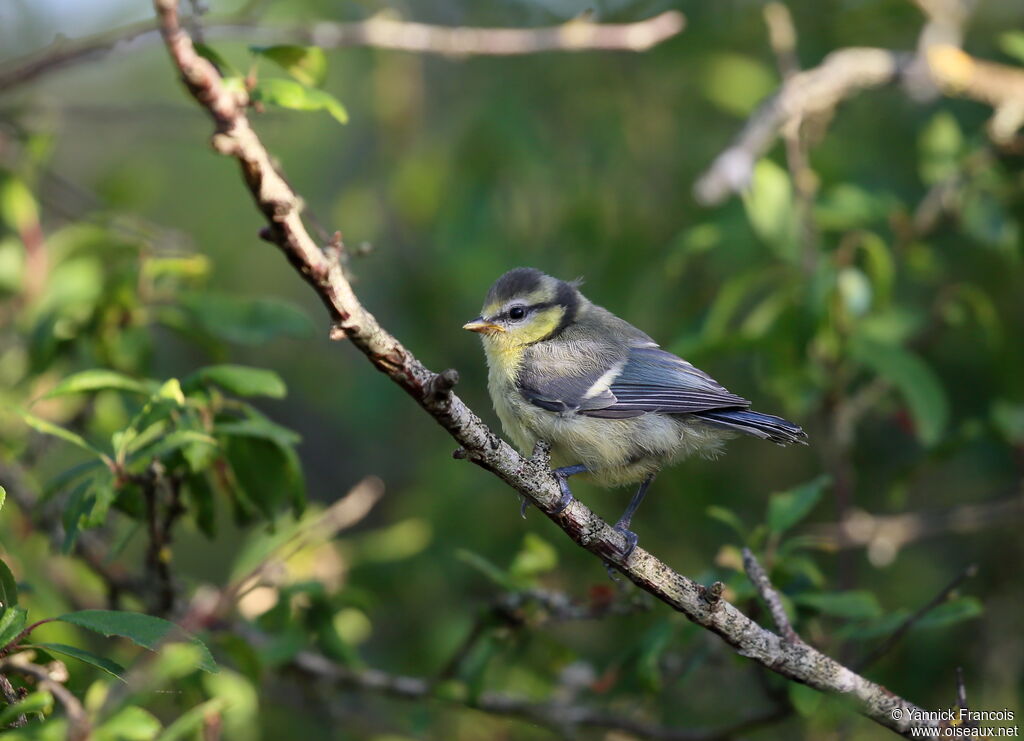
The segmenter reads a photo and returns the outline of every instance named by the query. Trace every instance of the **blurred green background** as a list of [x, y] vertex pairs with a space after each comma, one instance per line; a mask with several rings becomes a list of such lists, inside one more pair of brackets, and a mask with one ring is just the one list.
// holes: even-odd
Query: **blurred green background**
[[[767, 625], [735, 567], [740, 538], [716, 506], [737, 516], [798, 608], [798, 630], [829, 654], [854, 663], [882, 640], [895, 612], [920, 608], [972, 562], [979, 567], [945, 620], [914, 630], [867, 673], [902, 696], [931, 709], [953, 705], [955, 666], [964, 666], [972, 708], [1022, 708], [1024, 656], [1020, 482], [1024, 460], [1023, 143], [994, 148], [984, 133], [989, 107], [946, 98], [915, 102], [898, 85], [856, 96], [826, 121], [807, 122], [815, 181], [812, 240], [801, 240], [783, 145], [758, 166], [752, 191], [714, 208], [696, 203], [692, 184], [780, 81], [759, 3], [420, 0], [400, 3], [306, 1], [261, 3], [261, 24], [357, 20], [388, 7], [407, 19], [449, 25], [539, 26], [559, 23], [592, 8], [598, 21], [625, 23], [674, 7], [687, 15], [687, 30], [645, 54], [597, 52], [461, 60], [365, 49], [330, 50], [326, 89], [347, 107], [351, 121], [275, 108], [254, 116], [257, 130], [324, 230], [341, 229], [348, 247], [373, 246], [350, 264], [362, 302], [430, 368], [460, 370], [459, 395], [495, 426], [478, 338], [461, 331], [494, 279], [508, 268], [530, 264], [562, 278], [584, 277], [584, 292], [767, 411], [798, 421], [810, 433], [810, 448], [780, 449], [757, 440], [737, 439], [719, 461], [688, 461], [660, 476], [634, 522], [644, 547], [704, 584], [720, 578]], [[368, 473], [382, 478], [387, 494], [365, 521], [333, 543], [340, 562], [329, 602], [342, 638], [368, 667], [427, 677], [444, 665], [481, 611], [503, 588], [472, 565], [480, 557], [504, 569], [526, 546], [545, 563], [524, 581], [585, 599], [609, 585], [603, 567], [534, 511], [519, 519], [517, 498], [492, 475], [452, 458], [453, 441], [350, 346], [328, 341], [324, 309], [276, 250], [256, 237], [262, 224], [232, 164], [207, 146], [212, 126], [185, 94], [160, 45], [148, 42], [0, 93], [0, 168], [34, 194], [51, 264], [61, 264], [57, 240], [85, 223], [142, 254], [205, 254], [207, 275], [180, 281], [187, 296], [288, 300], [310, 317], [284, 319], [285, 331], [215, 327], [202, 343], [134, 298], [123, 322], [73, 322], [53, 352], [32, 354], [48, 333], [27, 295], [23, 244], [9, 207], [0, 252], [4, 332], [0, 358], [4, 405], [23, 404], [71, 372], [98, 366], [164, 380], [224, 361], [274, 369], [289, 387], [286, 399], [258, 401], [261, 412], [302, 435], [298, 450], [311, 501], [331, 503]], [[714, 728], [781, 703], [798, 711], [749, 738], [875, 738], [884, 732], [835, 703], [821, 704], [734, 656], [719, 640], [657, 604], [639, 614], [489, 633], [463, 677], [470, 686], [545, 700], [554, 696], [569, 667], [590, 678], [577, 702], [682, 728]], [[337, 689], [306, 693], [269, 673], [259, 683], [259, 713], [239, 738], [546, 739], [562, 735], [532, 723], [493, 717], [441, 701], [407, 702]], [[789, 2], [805, 67], [844, 45], [914, 49], [923, 18], [906, 0]], [[149, 17], [148, 3], [8, 0], [0, 11], [0, 56], [7, 61], [40, 49], [57, 34], [78, 37]], [[934, 512], [1015, 500], [1009, 516], [977, 526], [954, 517], [927, 538], [838, 551], [794, 540], [857, 510], [879, 515]], [[187, 586], [225, 581], [240, 547], [264, 525], [234, 526], [222, 501], [218, 535], [210, 540], [186, 517], [173, 545], [176, 571]], [[971, 18], [964, 47], [975, 56], [1020, 66], [1024, 10], [1015, 0], [989, 0]], [[784, 536], [750, 533], [765, 517], [769, 497], [824, 474], [833, 479], [805, 520]], [[124, 421], [116, 400], [52, 409], [54, 418], [101, 438]], [[36, 571], [25, 531], [0, 521], [3, 548], [26, 573]], [[576, 495], [607, 518], [616, 517], [629, 494], [575, 485]], [[20, 419], [3, 421], [3, 456], [18, 461], [32, 439]], [[41, 483], [78, 459], [57, 444], [30, 467]], [[243, 72], [252, 60], [242, 36], [206, 41]], [[76, 247], [102, 275], [122, 264], [99, 247]], [[98, 352], [101, 330], [129, 326], [147, 339], [115, 339]], [[837, 429], [853, 398], [866, 404], [846, 440]], [[857, 595], [841, 605], [798, 597], [841, 591]], [[231, 16], [240, 6], [212, 0], [209, 18]], [[921, 203], [939, 203], [936, 219], [922, 226]], [[581, 729], [580, 738], [630, 738], [620, 733]], [[261, 75], [282, 74], [263, 60]]]

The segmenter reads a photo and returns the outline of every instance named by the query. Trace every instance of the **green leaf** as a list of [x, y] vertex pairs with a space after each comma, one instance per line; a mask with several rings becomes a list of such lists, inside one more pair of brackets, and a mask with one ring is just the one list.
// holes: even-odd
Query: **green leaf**
[[517, 591], [521, 586], [503, 570], [494, 563], [480, 555], [465, 549], [457, 549], [455, 558], [475, 569], [496, 584], [504, 588]]
[[33, 228], [39, 221], [38, 207], [35, 199], [31, 192], [22, 180], [5, 173], [0, 173], [0, 222], [6, 223], [14, 232], [24, 232]]
[[0, 614], [0, 648], [7, 646], [10, 642], [18, 636], [24, 628], [27, 620], [27, 612], [24, 608], [18, 607], [9, 607]]
[[18, 605], [18, 594], [17, 583], [11, 571], [4, 561], [0, 558], [0, 615], [2, 615], [4, 609]]
[[752, 112], [759, 102], [772, 92], [777, 84], [777, 79], [769, 67], [755, 57], [734, 53], [715, 53], [707, 57], [701, 67], [702, 73], [699, 79], [701, 90], [704, 96], [721, 109], [736, 116], [745, 117]]
[[286, 394], [286, 386], [278, 374], [270, 370], [240, 365], [225, 364], [205, 367], [199, 370], [186, 379], [186, 385], [192, 386], [196, 382], [215, 383], [230, 393], [240, 396], [265, 396], [273, 398], [283, 398]]
[[38, 713], [48, 714], [52, 711], [53, 703], [53, 696], [48, 691], [37, 691], [29, 694], [21, 700], [0, 710], [0, 729], [4, 728], [21, 715], [30, 715]]
[[1018, 223], [1002, 201], [995, 194], [979, 189], [972, 189], [963, 198], [960, 220], [964, 233], [983, 244], [990, 247], [1014, 253], [1020, 240], [1020, 229]]
[[145, 709], [133, 705], [124, 707], [101, 724], [97, 729], [96, 737], [97, 741], [152, 741], [160, 731], [162, 726], [158, 719]]
[[813, 609], [824, 614], [847, 619], [872, 619], [881, 616], [882, 610], [875, 596], [867, 591], [846, 591], [844, 592], [824, 592], [796, 594], [792, 599], [796, 604]]
[[184, 406], [186, 402], [182, 388], [179, 380], [175, 378], [171, 378], [166, 381], [159, 389], [155, 395], [155, 399], [167, 399], [173, 401], [179, 406]]
[[156, 652], [162, 644], [169, 641], [187, 642], [195, 646], [199, 654], [198, 667], [203, 670], [216, 673], [217, 666], [205, 645], [198, 639], [186, 633], [173, 623], [163, 619], [139, 613], [120, 611], [96, 610], [84, 610], [62, 615], [54, 619], [97, 632], [108, 637], [117, 636], [126, 638], [143, 647]]
[[104, 369], [93, 369], [80, 372], [67, 377], [60, 382], [41, 398], [47, 399], [70, 394], [83, 393], [109, 389], [145, 394], [153, 392], [150, 386], [120, 373]]
[[1005, 32], [999, 35], [998, 42], [1000, 49], [1006, 54], [1014, 58], [1020, 62], [1024, 63], [1024, 31], [1013, 30]]
[[940, 440], [947, 425], [949, 410], [946, 396], [936, 375], [919, 357], [897, 345], [881, 342], [861, 336], [854, 336], [851, 341], [849, 349], [851, 357], [893, 384], [898, 389], [908, 405], [914, 421], [915, 431], [923, 445], [932, 446]]
[[901, 626], [910, 614], [908, 610], [900, 609], [891, 613], [874, 618], [861, 621], [851, 622], [838, 627], [832, 634], [839, 640], [866, 640], [879, 638], [890, 635]]
[[327, 71], [327, 61], [325, 53], [321, 48], [313, 46], [281, 45], [273, 46], [251, 46], [250, 49], [253, 53], [271, 60], [282, 68], [300, 83], [310, 87], [318, 87], [322, 85], [325, 79]]
[[527, 533], [524, 538], [523, 545], [521, 549], [514, 558], [507, 572], [515, 579], [529, 581], [535, 576], [553, 569], [557, 566], [558, 558], [556, 549], [549, 543], [533, 533]]
[[227, 439], [224, 448], [236, 479], [251, 501], [257, 505], [264, 516], [270, 519], [280, 511], [287, 502], [301, 509], [300, 502], [304, 502], [305, 488], [300, 464], [293, 450], [280, 444], [276, 441], [254, 437], [233, 436]]
[[810, 513], [819, 500], [831, 481], [829, 476], [823, 475], [785, 492], [772, 494], [769, 500], [767, 515], [767, 524], [770, 531], [774, 533], [782, 533], [795, 525]]
[[239, 344], [260, 345], [278, 337], [309, 338], [313, 332], [312, 322], [304, 312], [291, 303], [269, 298], [252, 299], [205, 292], [182, 294], [179, 298], [180, 304], [191, 316], [195, 325], [214, 337]]
[[21, 416], [28, 425], [39, 432], [59, 438], [91, 453], [106, 461], [110, 459], [102, 452], [88, 443], [85, 439], [73, 432], [23, 410], [20, 411]]
[[207, 716], [221, 712], [225, 706], [225, 701], [220, 698], [214, 698], [192, 708], [180, 716], [174, 721], [157, 737], [156, 741], [175, 741], [193, 736], [202, 726]]
[[68, 497], [61, 512], [61, 517], [65, 532], [61, 550], [65, 555], [71, 552], [77, 539], [78, 534], [93, 506], [93, 500], [90, 496], [90, 491], [95, 480], [90, 479], [79, 483]]
[[920, 176], [925, 185], [932, 185], [955, 175], [959, 169], [959, 159], [963, 146], [963, 136], [956, 120], [952, 114], [944, 110], [935, 115], [922, 132], [919, 143], [920, 157]]
[[768, 159], [762, 159], [755, 166], [750, 187], [743, 195], [743, 202], [749, 222], [759, 238], [774, 249], [782, 257], [793, 260], [796, 256], [795, 222], [792, 204], [792, 189], [788, 173], [776, 163]]
[[799, 714], [804, 717], [809, 717], [814, 715], [818, 710], [823, 700], [823, 695], [816, 690], [808, 686], [794, 682], [787, 684], [787, 689], [790, 701]]
[[707, 516], [725, 525], [734, 531], [742, 541], [746, 541], [746, 527], [740, 518], [733, 511], [721, 506], [712, 505], [706, 508], [705, 512]]
[[218, 52], [208, 45], [203, 43], [194, 43], [193, 45], [198, 55], [206, 59], [215, 65], [223, 77], [240, 77], [240, 73]]
[[143, 449], [146, 459], [162, 458], [182, 448], [195, 445], [209, 446], [215, 448], [219, 445], [217, 439], [205, 434], [192, 430], [176, 430], [160, 440], [153, 446]]
[[285, 447], [291, 447], [301, 443], [301, 437], [293, 431], [263, 418], [252, 418], [235, 422], [226, 422], [215, 425], [213, 432], [218, 435], [263, 438]]
[[326, 111], [342, 125], [348, 122], [348, 114], [343, 105], [331, 95], [321, 90], [304, 86], [296, 81], [279, 78], [260, 80], [253, 92], [254, 100], [288, 109], [304, 111]]
[[6, 500], [6, 489], [0, 484], [0, 510], [2, 510]]
[[978, 617], [984, 612], [982, 603], [974, 597], [965, 596], [948, 601], [936, 607], [915, 623], [914, 628], [934, 628], [945, 627]]
[[990, 410], [990, 417], [997, 430], [1011, 443], [1017, 445], [1024, 444], [1024, 404], [1016, 404], [1004, 399], [998, 399], [992, 402]]
[[44, 649], [49, 652], [71, 657], [92, 665], [122, 681], [125, 671], [124, 667], [113, 661], [97, 655], [83, 649], [61, 643], [34, 643], [28, 647]]

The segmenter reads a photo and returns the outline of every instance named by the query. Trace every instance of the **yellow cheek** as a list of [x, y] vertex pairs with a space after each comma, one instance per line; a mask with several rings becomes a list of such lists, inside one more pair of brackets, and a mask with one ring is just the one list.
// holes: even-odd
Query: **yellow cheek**
[[538, 313], [526, 326], [512, 333], [521, 344], [529, 344], [542, 339], [552, 332], [561, 321], [564, 310], [561, 306], [556, 306]]

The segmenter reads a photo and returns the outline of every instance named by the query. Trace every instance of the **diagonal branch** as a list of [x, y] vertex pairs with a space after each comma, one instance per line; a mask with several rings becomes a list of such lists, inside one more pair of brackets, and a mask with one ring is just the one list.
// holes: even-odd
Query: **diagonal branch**
[[[328, 49], [348, 47], [368, 47], [457, 57], [523, 55], [549, 51], [568, 52], [595, 50], [645, 51], [682, 31], [685, 24], [684, 16], [677, 11], [668, 11], [633, 23], [613, 24], [595, 23], [582, 17], [554, 27], [536, 28], [495, 28], [445, 27], [405, 21], [378, 15], [363, 21], [346, 23], [322, 21], [305, 25], [287, 26], [260, 25], [246, 20], [223, 20], [206, 22], [203, 27], [206, 38], [242, 37], [265, 44], [306, 44]], [[100, 58], [118, 49], [133, 48], [159, 40], [159, 26], [151, 20], [75, 40], [59, 39], [43, 50], [13, 61], [6, 70], [0, 70], [0, 92], [19, 86], [66, 67]]]
[[[923, 717], [915, 706], [805, 644], [786, 641], [757, 624], [724, 599], [709, 599], [703, 586], [677, 572], [640, 547], [624, 560], [625, 538], [578, 500], [558, 514], [559, 488], [549, 466], [546, 446], [540, 445], [527, 460], [491, 431], [450, 389], [456, 376], [431, 372], [379, 323], [357, 298], [337, 259], [330, 257], [309, 236], [300, 216], [300, 200], [277, 170], [246, 116], [244, 94], [226, 89], [213, 65], [198, 55], [178, 20], [176, 0], [154, 0], [167, 48], [190, 93], [215, 122], [214, 148], [237, 159], [250, 192], [269, 223], [261, 236], [278, 246], [323, 302], [334, 322], [334, 335], [347, 337], [376, 367], [401, 387], [462, 446], [462, 456], [498, 476], [554, 521], [574, 542], [612, 565], [641, 588], [719, 636], [741, 654], [786, 677], [823, 691], [847, 696], [860, 713], [902, 734]], [[906, 708], [894, 718], [893, 709]]]

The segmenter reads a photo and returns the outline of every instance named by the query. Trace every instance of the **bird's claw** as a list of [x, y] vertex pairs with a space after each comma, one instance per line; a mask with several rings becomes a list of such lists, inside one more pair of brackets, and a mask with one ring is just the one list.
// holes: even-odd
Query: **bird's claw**
[[520, 511], [521, 518], [525, 519], [527, 511], [531, 505], [531, 502], [524, 496], [520, 495], [521, 502]]
[[557, 515], [563, 513], [570, 505], [574, 499], [567, 481], [568, 476], [555, 469], [553, 473], [558, 481], [561, 495], [559, 500], [551, 514]]
[[624, 537], [626, 541], [626, 547], [623, 552], [622, 558], [623, 562], [628, 561], [638, 544], [638, 536], [632, 531], [628, 529], [627, 525], [620, 522], [615, 525], [613, 529]]

